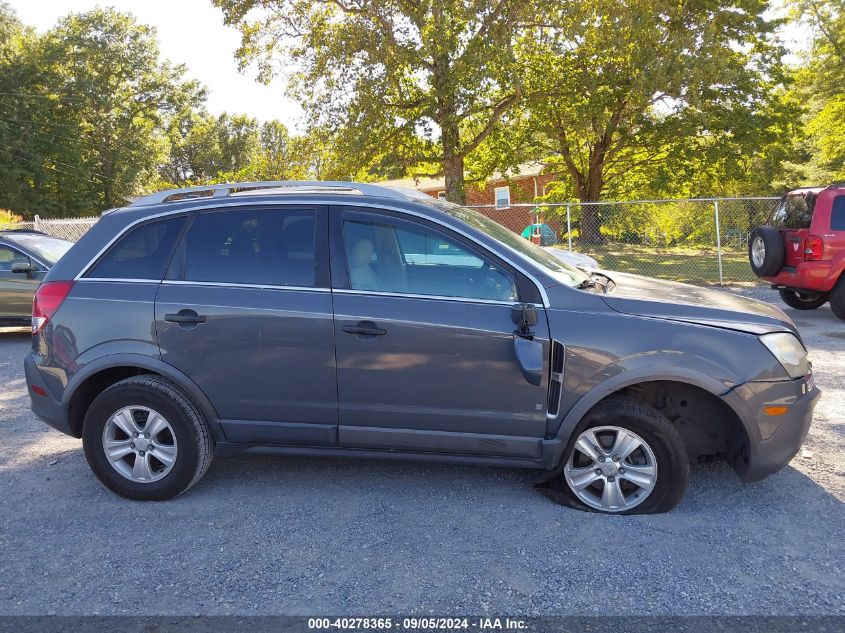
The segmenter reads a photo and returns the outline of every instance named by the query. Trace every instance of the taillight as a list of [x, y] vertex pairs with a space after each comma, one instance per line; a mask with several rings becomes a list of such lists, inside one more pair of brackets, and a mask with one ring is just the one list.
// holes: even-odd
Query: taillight
[[822, 237], [811, 235], [804, 240], [804, 261], [817, 261], [822, 259], [824, 244]]
[[49, 320], [56, 312], [69, 293], [74, 284], [72, 281], [43, 282], [37, 289], [33, 300], [32, 315], [32, 334], [35, 335], [42, 331]]

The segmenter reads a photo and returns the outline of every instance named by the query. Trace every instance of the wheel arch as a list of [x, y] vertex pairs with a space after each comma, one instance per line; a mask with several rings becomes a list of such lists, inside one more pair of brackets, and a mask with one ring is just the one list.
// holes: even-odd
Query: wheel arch
[[154, 374], [166, 378], [186, 394], [203, 415], [216, 442], [225, 440], [216, 410], [204, 392], [187, 376], [172, 366], [158, 359], [138, 354], [123, 353], [105, 356], [88, 364], [74, 375], [64, 391], [62, 403], [67, 415], [71, 432], [76, 437], [81, 437], [83, 421], [88, 408], [95, 398], [107, 387], [129, 377], [144, 374]]
[[[695, 406], [706, 408], [706, 412], [712, 414], [718, 422], [712, 422], [723, 433], [732, 432], [734, 436], [716, 438], [715, 427], [712, 442], [726, 442], [724, 458], [736, 469], [742, 469], [741, 461], [748, 446], [756, 436], [754, 428], [749, 428], [744, 412], [737, 410], [729, 396], [733, 388], [729, 387], [712, 377], [691, 369], [674, 367], [660, 368], [649, 367], [622, 373], [601, 383], [579, 399], [566, 414], [557, 432], [557, 437], [562, 447], [568, 447], [576, 431], [589, 412], [598, 404], [611, 397], [622, 395], [638, 399], [660, 410], [680, 426], [686, 425], [686, 429], [680, 429], [692, 462], [722, 451], [715, 449], [710, 453], [706, 444], [706, 433], [712, 429], [692, 412], [690, 416], [674, 415], [676, 411], [667, 411], [665, 403], [656, 402], [661, 390], [695, 402]], [[560, 458], [566, 455], [565, 449]]]

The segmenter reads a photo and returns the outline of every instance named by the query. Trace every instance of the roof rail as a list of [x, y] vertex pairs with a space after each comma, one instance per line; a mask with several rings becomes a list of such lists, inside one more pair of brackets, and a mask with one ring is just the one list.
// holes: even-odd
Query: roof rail
[[201, 198], [219, 198], [241, 193], [259, 195], [259, 191], [265, 189], [287, 189], [291, 193], [311, 192], [334, 193], [357, 193], [368, 196], [407, 200], [409, 196], [398, 189], [373, 184], [341, 181], [266, 181], [262, 182], [242, 182], [199, 186], [161, 191], [132, 200], [131, 207]]

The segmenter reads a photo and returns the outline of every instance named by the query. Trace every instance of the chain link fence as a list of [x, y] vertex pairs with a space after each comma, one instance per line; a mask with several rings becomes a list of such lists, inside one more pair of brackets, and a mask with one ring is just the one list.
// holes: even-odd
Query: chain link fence
[[[472, 207], [513, 231], [544, 246], [552, 246], [589, 255], [598, 261], [602, 268], [697, 284], [745, 284], [759, 282], [748, 263], [747, 252], [749, 236], [752, 229], [766, 222], [779, 198], [724, 198], [586, 203], [514, 204], [504, 209], [491, 205]], [[35, 220], [0, 228], [34, 229], [70, 241], [76, 241], [97, 221], [97, 217], [66, 219], [42, 219], [35, 215]]]
[[535, 204], [515, 204], [503, 209], [492, 205], [471, 207], [519, 234], [544, 246], [552, 246], [588, 255], [596, 259], [602, 268], [697, 284], [746, 284], [759, 282], [748, 262], [747, 250], [750, 230], [765, 223], [779, 198], [725, 198], [585, 203]]
[[62, 219], [41, 219], [37, 214], [32, 222], [22, 222], [0, 226], [0, 229], [25, 230], [36, 230], [58, 238], [73, 242], [78, 241], [96, 222], [99, 218], [93, 217]]

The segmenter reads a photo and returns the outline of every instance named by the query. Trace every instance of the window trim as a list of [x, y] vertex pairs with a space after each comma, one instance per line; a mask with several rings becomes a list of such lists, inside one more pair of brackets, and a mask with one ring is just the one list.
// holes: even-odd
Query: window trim
[[[496, 209], [506, 209], [511, 207], [512, 202], [510, 189], [509, 185], [500, 186], [494, 187], [494, 205]], [[507, 204], [503, 205], [499, 205], [498, 193], [503, 190], [507, 191]]]
[[[421, 216], [415, 220], [404, 218], [401, 210], [386, 213], [370, 210], [366, 207], [352, 207], [344, 205], [334, 207], [330, 229], [331, 237], [332, 291], [341, 294], [350, 294], [454, 301], [512, 306], [519, 303], [524, 303], [521, 277], [526, 275], [511, 263], [485, 247], [450, 227]], [[386, 219], [390, 223], [428, 230], [458, 244], [472, 255], [483, 261], [491, 260], [511, 276], [518, 296], [513, 300], [499, 300], [443, 295], [431, 295], [393, 291], [352, 289], [349, 278], [343, 227], [345, 221], [377, 221]], [[545, 308], [543, 303], [528, 302]], [[541, 300], [546, 301], [545, 296], [541, 293]]]
[[[375, 201], [353, 200], [345, 201], [342, 205], [332, 198], [316, 198], [312, 204], [332, 209], [349, 207], [380, 210], [423, 219], [462, 236], [486, 252], [490, 252], [489, 248], [480, 239], [465, 231], [429, 215], [410, 209], [405, 209]], [[227, 201], [224, 205], [212, 207], [207, 204], [201, 204], [169, 210], [139, 218], [129, 223], [117, 232], [80, 270], [74, 277], [74, 281], [81, 280], [94, 262], [128, 231], [138, 224], [163, 217], [200, 212], [212, 208], [232, 208], [250, 206], [257, 206], [251, 201]], [[551, 307], [546, 289], [536, 276], [526, 269], [534, 265], [529, 259], [505, 244], [500, 245], [510, 256], [497, 255], [525, 277], [535, 288], [542, 301], [534, 305], [546, 308]], [[278, 202], [265, 202], [261, 206], [265, 208], [285, 207], [303, 203], [278, 200]], [[334, 231], [328, 231], [330, 240]], [[335, 252], [331, 249], [329, 256]]]

